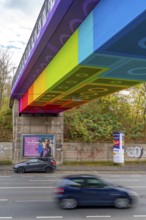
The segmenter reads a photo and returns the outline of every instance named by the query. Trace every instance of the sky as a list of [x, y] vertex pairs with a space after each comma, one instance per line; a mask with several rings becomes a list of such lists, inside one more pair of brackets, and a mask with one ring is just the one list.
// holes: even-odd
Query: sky
[[31, 34], [36, 21], [41, 9], [44, 2], [44, 0], [0, 0], [0, 49], [8, 49], [12, 60], [12, 63], [13, 67], [18, 67], [20, 61], [24, 51], [27, 43]]

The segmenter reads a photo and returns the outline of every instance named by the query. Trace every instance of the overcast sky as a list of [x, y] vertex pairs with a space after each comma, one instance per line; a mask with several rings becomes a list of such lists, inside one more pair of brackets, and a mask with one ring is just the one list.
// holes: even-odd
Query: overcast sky
[[18, 66], [30, 36], [42, 6], [44, 2], [44, 0], [0, 0], [0, 49], [5, 48], [9, 48], [10, 53], [12, 54], [12, 58], [13, 66], [17, 67]]

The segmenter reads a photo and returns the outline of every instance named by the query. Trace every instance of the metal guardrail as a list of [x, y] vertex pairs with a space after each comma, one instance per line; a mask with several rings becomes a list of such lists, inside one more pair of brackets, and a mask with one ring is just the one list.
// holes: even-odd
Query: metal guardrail
[[46, 22], [48, 15], [48, 13], [50, 13], [56, 1], [57, 0], [45, 0], [39, 15], [30, 37], [24, 52], [18, 67], [14, 77], [13, 76], [12, 87], [13, 88], [15, 82], [21, 71], [29, 56], [31, 51], [35, 44], [35, 43], [39, 36], [42, 28]]

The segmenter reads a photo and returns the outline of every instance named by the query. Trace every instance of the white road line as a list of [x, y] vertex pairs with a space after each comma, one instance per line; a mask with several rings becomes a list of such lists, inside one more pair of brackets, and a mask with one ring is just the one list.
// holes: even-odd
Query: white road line
[[2, 201], [8, 201], [8, 199], [0, 199], [0, 203]]
[[[111, 178], [109, 177], [113, 178], [111, 177], [118, 178], [127, 178], [128, 177], [135, 178], [139, 177], [137, 178], [145, 178], [146, 176], [146, 175], [144, 175], [136, 174], [138, 175], [134, 174], [136, 175], [133, 174], [129, 175], [131, 174], [124, 175], [120, 174], [122, 175], [112, 174], [113, 175], [107, 174], [101, 174], [103, 175], [98, 174], [98, 176], [100, 176], [104, 178], [105, 177]], [[97, 172], [96, 170], [95, 172]]]
[[52, 178], [57, 179], [55, 178], [60, 179], [64, 176], [62, 175], [60, 176], [43, 176], [40, 178], [46, 178], [51, 179]]
[[86, 216], [86, 218], [103, 218], [101, 217], [107, 218], [105, 217], [110, 218], [112, 216], [108, 215], [106, 216]]
[[139, 217], [137, 218], [141, 217], [144, 218], [145, 217], [146, 219], [146, 215], [135, 215], [132, 217]]
[[3, 177], [1, 178], [9, 177], [13, 177], [11, 176], [0, 176], [0, 178]]
[[145, 175], [137, 174], [132, 174], [127, 176], [134, 177], [145, 177]]
[[[112, 174], [113, 175], [109, 174], [101, 174], [96, 171], [94, 172], [97, 173], [98, 176], [103, 177], [124, 177], [122, 175]], [[127, 176], [126, 175], [126, 177], [127, 177]]]
[[58, 176], [56, 175], [47, 175], [43, 176], [43, 177], [47, 178], [45, 177], [50, 178], [56, 178]]
[[136, 188], [146, 188], [146, 186], [142, 186], [141, 184], [141, 186], [129, 185], [128, 187], [128, 185], [125, 187]]
[[15, 201], [18, 203], [22, 203], [25, 202], [23, 203], [28, 202], [50, 202], [55, 201], [53, 199], [51, 200], [19, 200]]
[[38, 216], [35, 218], [40, 219], [52, 219], [53, 217], [53, 219], [57, 218], [61, 219], [59, 218], [63, 218], [63, 216]]
[[37, 186], [39, 187], [33, 186], [32, 186], [24, 187], [26, 186], [22, 187], [17, 186], [15, 187], [0, 187], [0, 189], [52, 189], [56, 187], [49, 186], [51, 187], [47, 186], [46, 187], [44, 186], [45, 187]]
[[0, 219], [12, 219], [14, 217], [0, 217]]
[[22, 176], [20, 177], [24, 177], [31, 178], [35, 176]]
[[[119, 181], [117, 182], [126, 181], [131, 182], [131, 180], [125, 180], [127, 179], [123, 180], [113, 180], [112, 178], [112, 181]], [[132, 180], [132, 182], [137, 181], [141, 181], [138, 179], [134, 180]]]
[[49, 181], [55, 182], [59, 180], [28, 180], [32, 182], [38, 182], [36, 181], [40, 182]]

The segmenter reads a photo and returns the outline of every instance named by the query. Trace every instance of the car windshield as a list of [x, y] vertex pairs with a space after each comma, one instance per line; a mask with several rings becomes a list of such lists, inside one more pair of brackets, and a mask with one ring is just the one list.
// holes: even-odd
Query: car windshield
[[99, 181], [105, 185], [106, 186], [112, 186], [113, 184], [112, 183], [105, 180], [101, 178], [98, 178], [98, 182]]

